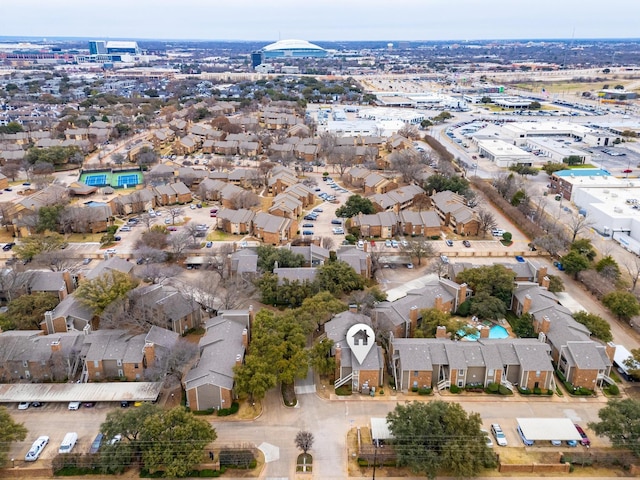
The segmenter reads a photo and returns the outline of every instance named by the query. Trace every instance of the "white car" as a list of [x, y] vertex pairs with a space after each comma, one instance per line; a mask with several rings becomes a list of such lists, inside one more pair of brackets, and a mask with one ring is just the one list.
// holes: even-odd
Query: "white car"
[[491, 448], [494, 445], [492, 440], [490, 436], [488, 431], [484, 429], [481, 429], [481, 431], [485, 437], [485, 442], [487, 446]]
[[30, 404], [30, 402], [20, 402], [18, 405], [18, 410], [25, 410], [29, 408]]
[[491, 426], [491, 430], [494, 437], [495, 437], [496, 441], [499, 446], [507, 446], [508, 443], [505, 435], [499, 424], [492, 424]]
[[334, 234], [340, 235], [345, 233], [343, 228], [339, 227], [337, 227], [332, 229]]
[[25, 456], [25, 461], [30, 462], [36, 461], [39, 457], [43, 450], [49, 442], [49, 436], [40, 436], [32, 445], [28, 452]]
[[81, 402], [77, 401], [73, 401], [68, 404], [68, 410], [77, 410], [80, 408]]

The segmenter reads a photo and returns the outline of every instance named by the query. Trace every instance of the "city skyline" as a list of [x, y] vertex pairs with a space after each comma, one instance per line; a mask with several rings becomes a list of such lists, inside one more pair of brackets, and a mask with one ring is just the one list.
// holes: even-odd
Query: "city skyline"
[[178, 2], [163, 0], [110, 1], [105, 8], [77, 0], [59, 0], [50, 3], [39, 0], [25, 0], [4, 5], [0, 28], [3, 36], [64, 37], [257, 41], [271, 42], [278, 39], [297, 38], [313, 41], [400, 41], [581, 38], [639, 38], [636, 19], [640, 11], [640, 3], [635, 0], [618, 0], [613, 13], [603, 15], [601, 2], [574, 0], [539, 0], [525, 10], [506, 0], [401, 0], [391, 3], [378, 0], [341, 2], [337, 0], [326, 0], [313, 5], [291, 0], [278, 0], [277, 5], [257, 0], [237, 0], [231, 4], [218, 4], [205, 0], [185, 0]]

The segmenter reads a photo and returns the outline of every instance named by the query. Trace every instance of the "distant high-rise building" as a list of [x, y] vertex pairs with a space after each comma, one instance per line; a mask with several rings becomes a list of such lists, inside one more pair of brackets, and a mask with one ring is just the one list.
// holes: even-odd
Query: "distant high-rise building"
[[140, 52], [137, 42], [133, 41], [110, 41], [106, 43], [106, 53], [111, 54], [139, 54]]
[[89, 51], [90, 55], [107, 54], [106, 43], [105, 41], [89, 41]]

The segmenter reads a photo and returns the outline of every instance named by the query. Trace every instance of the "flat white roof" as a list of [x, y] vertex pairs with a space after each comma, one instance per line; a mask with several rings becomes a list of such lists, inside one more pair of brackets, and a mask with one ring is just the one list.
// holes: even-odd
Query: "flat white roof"
[[479, 140], [478, 143], [479, 147], [483, 149], [495, 157], [513, 157], [528, 158], [533, 156], [531, 154], [514, 145], [498, 139], [491, 139], [487, 140]]
[[389, 429], [386, 418], [382, 418], [372, 417], [370, 420], [371, 428], [372, 440], [385, 440], [394, 438], [392, 434]]
[[49, 383], [37, 384], [0, 384], [0, 403], [32, 402], [37, 401], [49, 403], [54, 402], [69, 402], [74, 401], [87, 402], [108, 401], [112, 402], [125, 401], [155, 401], [159, 396], [162, 386], [162, 382], [114, 382], [112, 383], [77, 383], [54, 384]]
[[581, 436], [576, 429], [572, 420], [567, 418], [517, 418], [517, 421], [525, 437], [529, 440], [535, 441], [548, 440], [546, 441], [557, 440], [563, 441], [570, 440], [581, 440]]

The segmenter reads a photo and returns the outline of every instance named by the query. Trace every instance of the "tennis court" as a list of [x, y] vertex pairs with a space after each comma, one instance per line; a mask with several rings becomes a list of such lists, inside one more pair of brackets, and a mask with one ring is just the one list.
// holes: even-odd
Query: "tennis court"
[[107, 183], [108, 174], [91, 174], [85, 176], [84, 183], [89, 186], [105, 186], [109, 183]]
[[122, 174], [122, 175], [114, 174], [115, 177], [117, 175], [117, 187], [130, 186], [136, 186], [139, 182], [139, 174], [135, 174]]

